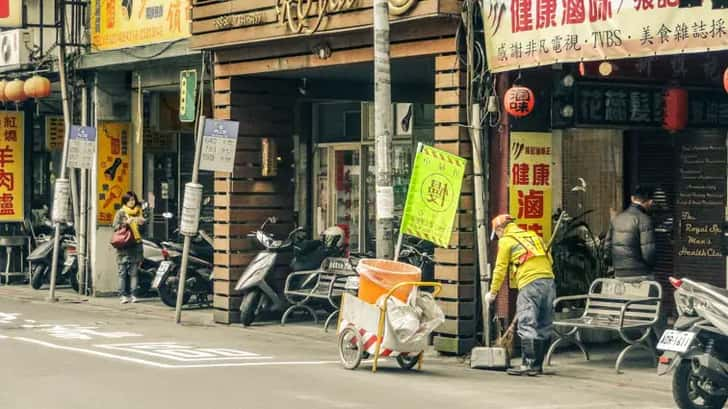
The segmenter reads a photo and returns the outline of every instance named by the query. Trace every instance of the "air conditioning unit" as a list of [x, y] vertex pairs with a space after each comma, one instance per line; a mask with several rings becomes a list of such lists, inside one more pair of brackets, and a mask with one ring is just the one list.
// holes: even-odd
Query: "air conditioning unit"
[[0, 67], [13, 66], [28, 64], [32, 47], [32, 37], [29, 30], [21, 29], [14, 29], [0, 32]]

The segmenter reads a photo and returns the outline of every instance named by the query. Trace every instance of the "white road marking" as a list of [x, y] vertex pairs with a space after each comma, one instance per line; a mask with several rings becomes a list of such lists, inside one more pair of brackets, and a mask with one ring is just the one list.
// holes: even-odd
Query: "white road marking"
[[181, 345], [174, 342], [161, 342], [157, 343], [110, 344], [104, 345], [95, 345], [95, 347], [134, 353], [183, 362], [217, 361], [236, 360], [246, 360], [273, 359], [273, 356], [262, 356], [254, 353], [232, 349], [224, 348], [198, 348], [187, 345]]
[[83, 348], [72, 347], [55, 344], [39, 340], [23, 337], [11, 337], [15, 340], [34, 344], [54, 349], [70, 351], [91, 355], [122, 361], [135, 363], [159, 368], [172, 369], [206, 368], [223, 367], [273, 366], [288, 366], [311, 365], [324, 365], [337, 363], [340, 361], [277, 361], [255, 362], [222, 363], [200, 364], [187, 364], [181, 365], [167, 364], [136, 358], [119, 355]]
[[16, 318], [22, 314], [19, 313], [8, 313], [0, 312], [0, 324], [5, 324], [10, 323], [15, 320], [18, 319]]

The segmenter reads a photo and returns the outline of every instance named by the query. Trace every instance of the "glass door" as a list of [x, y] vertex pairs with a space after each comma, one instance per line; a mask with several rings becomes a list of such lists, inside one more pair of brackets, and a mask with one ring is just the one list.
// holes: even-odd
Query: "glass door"
[[333, 149], [331, 184], [332, 197], [331, 202], [334, 208], [332, 224], [340, 227], [345, 231], [349, 249], [354, 252], [360, 252], [360, 208], [361, 165], [360, 148], [356, 147], [338, 147]]

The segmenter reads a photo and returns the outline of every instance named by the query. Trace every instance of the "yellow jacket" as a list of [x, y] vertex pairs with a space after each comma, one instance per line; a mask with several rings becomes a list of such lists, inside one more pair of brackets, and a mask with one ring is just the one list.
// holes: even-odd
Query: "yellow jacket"
[[497, 294], [505, 278], [506, 272], [510, 271], [510, 287], [520, 289], [538, 279], [553, 279], [552, 262], [542, 238], [533, 232], [523, 230], [514, 223], [510, 223], [505, 228], [503, 237], [499, 238], [497, 257], [490, 290], [493, 295]]

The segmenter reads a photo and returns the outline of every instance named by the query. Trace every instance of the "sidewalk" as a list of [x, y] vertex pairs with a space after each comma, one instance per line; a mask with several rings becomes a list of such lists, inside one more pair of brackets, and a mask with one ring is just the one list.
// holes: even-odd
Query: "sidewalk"
[[[586, 362], [578, 349], [559, 349], [552, 359], [553, 366], [545, 368], [546, 372], [561, 379], [573, 380], [573, 382], [593, 382], [669, 393], [671, 389], [671, 376], [658, 377], [648, 354], [638, 351], [627, 357], [623, 366], [623, 374], [617, 374], [614, 369], [616, 358], [623, 345], [616, 343], [612, 344], [588, 346], [591, 360]], [[59, 300], [52, 308], [72, 309], [78, 311], [94, 311], [124, 315], [132, 319], [157, 320], [166, 320], [173, 323], [175, 310], [164, 305], [156, 298], [146, 298], [135, 304], [120, 304], [117, 297], [106, 298], [80, 297], [69, 288], [60, 287], [56, 293]], [[302, 341], [321, 341], [332, 344], [332, 354], [336, 340], [335, 331], [324, 332], [321, 325], [315, 325], [311, 322], [293, 323], [282, 326], [275, 322], [264, 322], [252, 325], [251, 330], [258, 331], [274, 339], [276, 335], [283, 335], [288, 338], [298, 338]], [[23, 285], [0, 286], [0, 298], [12, 299], [30, 303], [47, 303], [48, 289], [35, 290]], [[212, 317], [212, 309], [189, 308], [183, 308], [182, 319], [183, 325], [209, 327], [216, 326], [224, 328], [228, 326], [214, 324]], [[441, 355], [433, 350], [426, 351], [427, 361], [458, 368], [471, 373], [479, 371], [469, 369], [468, 357], [454, 357]], [[231, 331], [238, 329], [239, 325], [229, 326]]]

